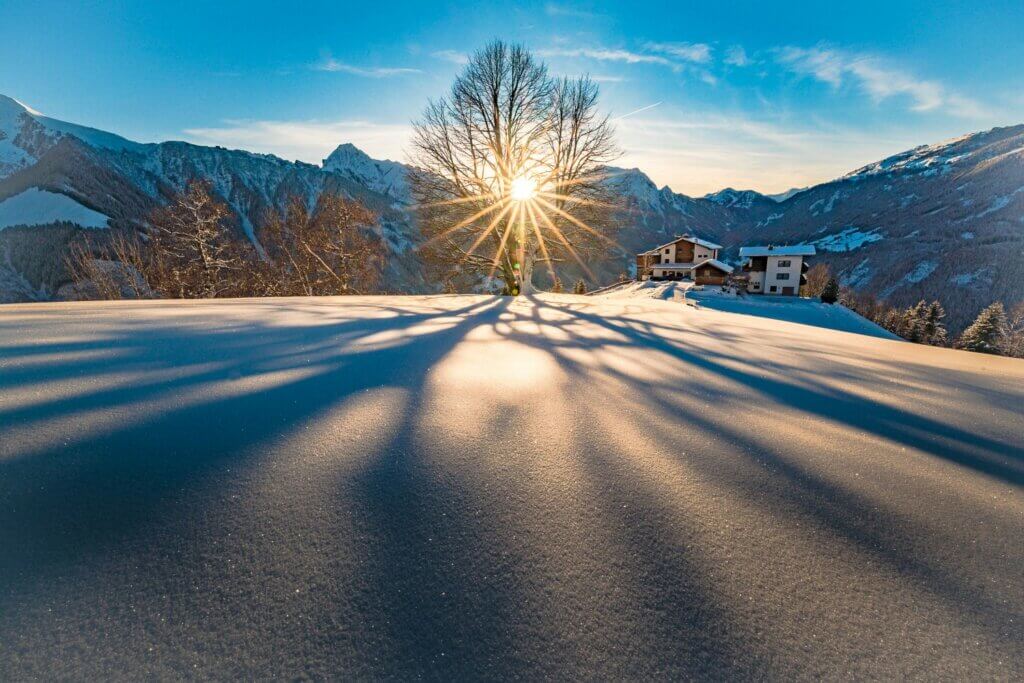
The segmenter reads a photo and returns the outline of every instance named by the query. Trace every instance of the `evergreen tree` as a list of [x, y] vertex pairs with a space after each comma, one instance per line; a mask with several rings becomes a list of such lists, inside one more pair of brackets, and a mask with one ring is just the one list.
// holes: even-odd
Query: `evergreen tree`
[[559, 277], [555, 276], [553, 284], [551, 290], [552, 293], [563, 293], [564, 289], [563, 284]]
[[586, 284], [581, 277], [575, 284], [574, 289], [574, 294], [587, 294], [587, 288]]
[[899, 334], [900, 324], [902, 320], [902, 316], [899, 310], [895, 308], [889, 308], [883, 313], [882, 313], [877, 321], [881, 326], [890, 331]]
[[920, 300], [915, 306], [907, 308], [903, 316], [903, 320], [901, 324], [901, 336], [910, 341], [916, 343], [926, 343], [927, 339], [926, 334], [926, 318], [928, 306], [924, 300]]
[[825, 285], [821, 292], [820, 297], [821, 301], [827, 304], [834, 304], [839, 298], [839, 284], [835, 278], [830, 278]]
[[973, 323], [966, 329], [957, 342], [956, 348], [976, 352], [1003, 355], [1007, 328], [1007, 318], [1002, 302], [995, 302], [981, 312]]
[[924, 329], [924, 343], [937, 346], [945, 346], [947, 342], [947, 332], [943, 320], [946, 314], [943, 307], [940, 302], [936, 300], [929, 305], [925, 314]]

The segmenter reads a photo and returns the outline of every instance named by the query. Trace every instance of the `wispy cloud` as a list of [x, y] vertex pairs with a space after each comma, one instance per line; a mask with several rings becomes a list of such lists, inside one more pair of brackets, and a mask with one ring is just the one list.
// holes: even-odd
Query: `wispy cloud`
[[909, 100], [911, 110], [923, 112], [941, 110], [957, 116], [972, 118], [984, 116], [984, 108], [978, 103], [954, 92], [938, 81], [919, 78], [904, 70], [891, 65], [887, 60], [874, 55], [850, 53], [838, 49], [821, 46], [806, 48], [787, 46], [777, 50], [778, 61], [795, 73], [808, 75], [837, 89], [850, 81], [860, 88], [876, 103], [890, 98], [903, 97]]
[[325, 57], [311, 67], [315, 70], [329, 72], [339, 72], [369, 78], [384, 78], [411, 74], [422, 73], [419, 69], [403, 67], [361, 67], [342, 62], [332, 57]]
[[431, 55], [435, 58], [453, 63], [459, 65], [466, 65], [469, 61], [469, 56], [465, 53], [449, 49], [434, 51]]
[[189, 141], [197, 144], [216, 145], [275, 155], [289, 160], [294, 159], [317, 164], [341, 143], [351, 142], [374, 157], [401, 160], [404, 156], [403, 150], [411, 135], [411, 127], [404, 124], [382, 124], [359, 120], [320, 121], [315, 120], [295, 121], [265, 120], [226, 120], [219, 126], [187, 129], [183, 131]]
[[741, 67], [748, 66], [751, 62], [744, 48], [738, 44], [727, 49], [724, 62], [731, 65]]
[[712, 47], [703, 43], [672, 42], [666, 43], [650, 42], [645, 45], [646, 49], [686, 61], [701, 64], [706, 64], [710, 62], [712, 58]]
[[592, 47], [556, 47], [538, 50], [538, 54], [543, 57], [563, 57], [594, 60], [604, 62], [615, 62], [632, 65], [648, 64], [666, 67], [677, 73], [683, 72], [691, 74], [713, 87], [719, 80], [706, 67], [712, 60], [712, 50], [710, 46], [702, 43], [645, 43], [641, 52], [622, 48]]
[[671, 67], [676, 66], [674, 62], [662, 56], [635, 52], [623, 49], [595, 48], [550, 48], [537, 50], [537, 54], [544, 57], [561, 57], [584, 58], [601, 61], [620, 62], [630, 64], [657, 64]]
[[575, 80], [584, 76], [597, 83], [618, 83], [628, 80], [621, 76], [600, 74], [591, 74], [567, 74], [555, 75], [561, 78], [568, 78], [572, 80]]
[[555, 17], [560, 16], [591, 19], [600, 16], [596, 13], [586, 10], [564, 4], [552, 3], [547, 3], [544, 8], [547, 15]]

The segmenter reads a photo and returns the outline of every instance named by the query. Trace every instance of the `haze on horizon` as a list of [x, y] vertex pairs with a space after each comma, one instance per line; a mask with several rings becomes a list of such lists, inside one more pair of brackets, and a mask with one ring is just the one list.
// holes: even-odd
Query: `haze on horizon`
[[997, 126], [1024, 123], [1024, 73], [1007, 65], [1024, 63], [1024, 6], [1006, 1], [968, 7], [952, 2], [863, 3], [821, 11], [808, 2], [770, 8], [754, 2], [725, 7], [682, 8], [666, 3], [637, 4], [524, 2], [512, 7], [397, 2], [372, 9], [327, 2], [283, 14], [275, 3], [223, 3], [216, 7], [170, 8], [130, 2], [108, 7], [17, 0], [0, 6], [0, 91], [54, 117], [110, 131], [141, 141], [176, 139], [267, 153], [317, 164], [339, 144], [350, 141], [374, 157], [404, 161], [410, 127], [430, 98], [443, 95], [469, 53], [495, 37], [527, 44], [559, 75], [589, 74], [601, 84], [603, 106], [615, 120], [623, 153], [616, 165], [643, 169], [657, 183], [696, 197], [728, 186], [771, 193], [825, 181], [907, 148]]

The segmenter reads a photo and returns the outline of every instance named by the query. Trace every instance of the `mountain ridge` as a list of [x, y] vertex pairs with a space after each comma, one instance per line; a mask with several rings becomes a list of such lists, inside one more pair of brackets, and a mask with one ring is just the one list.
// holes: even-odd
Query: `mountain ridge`
[[[843, 282], [905, 303], [916, 297], [937, 298], [952, 291], [969, 301], [967, 308], [983, 305], [979, 285], [989, 296], [1010, 302], [1024, 298], [1024, 272], [1011, 257], [1024, 241], [1024, 125], [995, 128], [900, 152], [824, 183], [774, 196], [729, 187], [697, 198], [657, 186], [642, 170], [607, 167], [608, 181], [623, 197], [625, 228], [619, 236], [620, 247], [590, 265], [600, 278], [610, 279], [632, 264], [632, 254], [688, 231], [726, 245], [724, 257], [735, 262], [738, 245], [752, 242], [813, 243]], [[108, 132], [47, 117], [9, 97], [0, 95], [0, 202], [31, 188], [63, 195], [107, 217], [112, 228], [139, 228], [150, 211], [193, 177], [206, 178], [237, 215], [237, 231], [260, 249], [256, 228], [264, 212], [281, 206], [287, 197], [296, 194], [312, 201], [321, 191], [337, 191], [362, 201], [380, 215], [379, 231], [390, 251], [388, 279], [396, 291], [430, 291], [414, 251], [420, 239], [413, 218], [405, 163], [374, 159], [350, 142], [342, 143], [318, 165], [286, 160], [276, 156], [177, 141], [138, 143]], [[567, 266], [563, 281], [580, 275]], [[953, 312], [954, 317], [965, 318], [970, 312]]]

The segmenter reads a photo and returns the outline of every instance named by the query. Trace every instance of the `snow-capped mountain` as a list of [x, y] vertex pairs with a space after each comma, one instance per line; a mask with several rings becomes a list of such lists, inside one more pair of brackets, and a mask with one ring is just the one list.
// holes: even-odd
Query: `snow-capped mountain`
[[391, 197], [404, 204], [411, 203], [410, 190], [407, 180], [407, 166], [398, 162], [387, 160], [377, 161], [350, 143], [340, 144], [323, 162], [322, 171], [344, 175], [372, 190]]
[[705, 195], [703, 199], [727, 208], [734, 208], [749, 209], [758, 203], [771, 202], [769, 198], [753, 190], [736, 190], [731, 188], [727, 188], [720, 191]]
[[[379, 230], [394, 254], [389, 263], [395, 290], [424, 288], [416, 259], [408, 254], [416, 239], [416, 230], [403, 206], [409, 201], [402, 164], [375, 161], [351, 145], [342, 145], [326, 159], [323, 167], [280, 159], [276, 156], [175, 142], [145, 144], [133, 142], [109, 133], [45, 117], [13, 99], [0, 96], [0, 227], [48, 224], [60, 220], [82, 224], [76, 217], [86, 211], [105, 216], [111, 228], [134, 228], [143, 225], [148, 214], [193, 177], [205, 178], [236, 213], [238, 233], [260, 248], [255, 229], [264, 213], [297, 195], [310, 201], [327, 189], [356, 198], [379, 215]], [[9, 201], [21, 209], [4, 213], [2, 209]], [[24, 192], [45, 192], [26, 202]]]
[[[937, 144], [921, 146], [868, 165], [828, 183], [771, 196], [729, 188], [696, 199], [657, 185], [639, 169], [608, 168], [608, 183], [623, 196], [625, 227], [616, 239], [622, 247], [589, 265], [599, 278], [611, 279], [631, 266], [633, 254], [687, 232], [725, 244], [727, 259], [744, 243], [812, 243], [845, 283], [883, 295], [902, 305], [924, 297], [944, 300], [956, 327], [996, 297], [1010, 303], [1024, 299], [1024, 269], [1020, 264], [1024, 242], [1024, 125], [972, 134]], [[296, 194], [313, 200], [323, 190], [339, 191], [359, 200], [380, 215], [380, 230], [392, 252], [388, 282], [393, 291], [430, 291], [413, 248], [419, 240], [409, 205], [408, 168], [399, 162], [375, 160], [351, 144], [342, 144], [318, 166], [250, 152], [176, 142], [142, 144], [102, 131], [49, 118], [10, 98], [0, 95], [0, 242], [7, 242], [6, 257], [35, 253], [35, 261], [55, 260], [53, 240], [40, 228], [9, 228], [19, 222], [28, 226], [67, 221], [92, 229], [138, 227], [150, 211], [193, 177], [206, 178], [238, 215], [238, 235], [259, 244], [255, 229], [262, 214]], [[36, 264], [29, 279], [36, 287], [60, 268]], [[579, 274], [566, 272], [563, 282]]]

